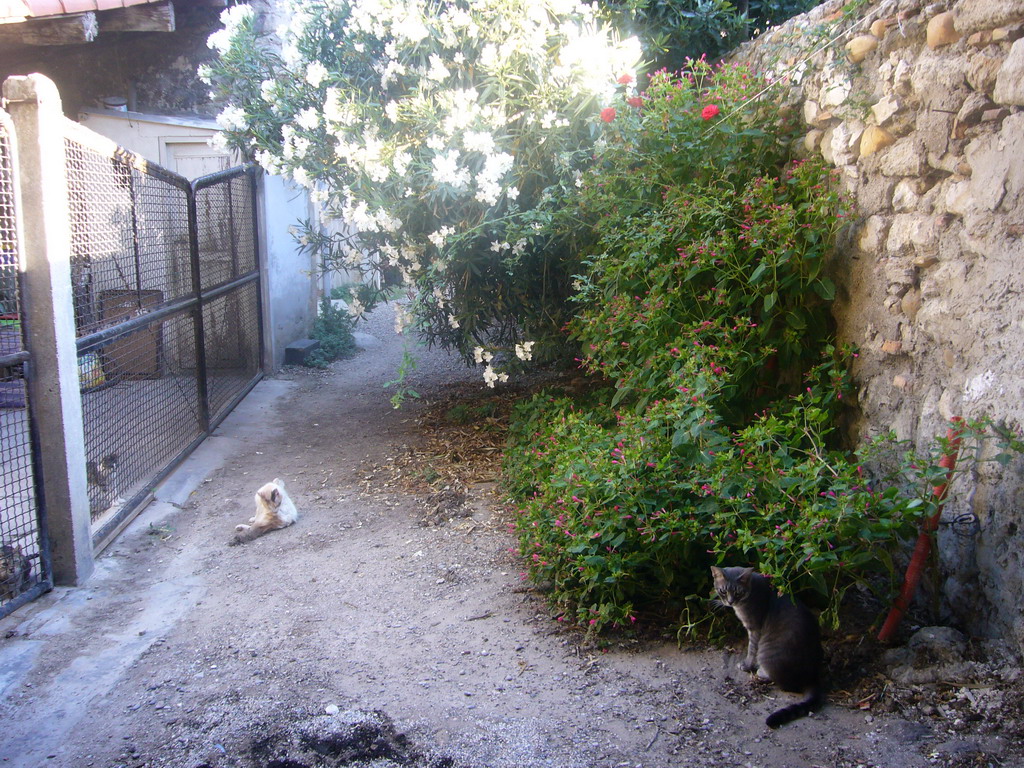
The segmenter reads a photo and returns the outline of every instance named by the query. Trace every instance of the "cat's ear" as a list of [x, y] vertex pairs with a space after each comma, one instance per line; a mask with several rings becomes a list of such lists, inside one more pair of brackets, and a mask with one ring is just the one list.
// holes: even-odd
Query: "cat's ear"
[[752, 576], [755, 571], [754, 567], [748, 567], [743, 570], [738, 579], [739, 583], [745, 584], [749, 582]]
[[722, 569], [715, 566], [711, 566], [710, 569], [712, 573], [714, 581], [717, 584], [724, 580], [724, 573]]

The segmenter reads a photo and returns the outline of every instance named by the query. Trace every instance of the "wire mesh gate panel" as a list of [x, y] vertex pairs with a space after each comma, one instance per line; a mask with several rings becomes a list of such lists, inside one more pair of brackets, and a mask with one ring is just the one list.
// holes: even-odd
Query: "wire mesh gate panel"
[[251, 382], [261, 366], [262, 334], [256, 230], [254, 177], [251, 170], [229, 169], [194, 181], [199, 278], [203, 300], [203, 328], [208, 406], [211, 422], [217, 425], [251, 386]]
[[86, 444], [88, 488], [94, 543], [100, 547], [112, 538], [150, 498], [153, 486], [185, 458], [259, 379], [261, 366], [261, 337], [254, 205], [255, 183], [251, 169], [235, 169], [198, 180], [195, 185], [124, 150], [109, 145], [70, 123], [65, 146], [72, 248], [71, 273]]
[[41, 494], [37, 491], [33, 431], [29, 413], [25, 376], [30, 368], [31, 358], [25, 347], [21, 326], [20, 267], [20, 251], [17, 226], [14, 145], [14, 135], [6, 113], [0, 111], [0, 617], [51, 587], [50, 566], [41, 511]]

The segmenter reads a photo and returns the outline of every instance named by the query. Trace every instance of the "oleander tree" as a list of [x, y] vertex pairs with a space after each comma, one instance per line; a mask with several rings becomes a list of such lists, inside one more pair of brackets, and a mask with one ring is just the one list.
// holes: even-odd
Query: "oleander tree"
[[[397, 330], [413, 327], [431, 343], [460, 351], [467, 360], [484, 365], [484, 380], [491, 386], [516, 364], [538, 352], [552, 354], [571, 311], [567, 308], [579, 247], [572, 233], [550, 225], [559, 203], [579, 185], [613, 112], [610, 105], [634, 96], [640, 46], [636, 38], [620, 39], [590, 4], [564, 0], [286, 0], [276, 30], [245, 4], [231, 7], [222, 14], [223, 28], [209, 39], [219, 56], [199, 72], [225, 107], [218, 118], [227, 143], [257, 161], [268, 173], [284, 175], [307, 189], [339, 227], [328, 233], [305, 223], [298, 235], [326, 267], [377, 268], [396, 276], [411, 296], [397, 320]], [[359, 302], [352, 302], [354, 315], [367, 309]], [[505, 352], [501, 365], [493, 356]]]

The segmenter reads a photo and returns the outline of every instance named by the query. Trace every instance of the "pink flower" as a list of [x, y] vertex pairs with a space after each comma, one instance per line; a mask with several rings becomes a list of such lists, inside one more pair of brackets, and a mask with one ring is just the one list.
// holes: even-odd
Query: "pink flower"
[[706, 121], [711, 119], [717, 116], [720, 113], [719, 106], [712, 104], [705, 106], [701, 114], [702, 119]]
[[617, 113], [614, 107], [607, 107], [600, 112], [600, 116], [601, 120], [607, 123], [612, 122], [615, 118]]

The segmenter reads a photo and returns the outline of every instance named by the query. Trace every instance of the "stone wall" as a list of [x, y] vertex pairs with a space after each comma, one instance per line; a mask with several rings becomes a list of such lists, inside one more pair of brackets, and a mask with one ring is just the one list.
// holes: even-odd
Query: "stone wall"
[[[842, 294], [835, 307], [839, 336], [861, 347], [855, 370], [859, 391], [859, 407], [853, 430], [856, 440], [890, 429], [924, 449], [953, 416], [989, 416], [1016, 425], [1024, 423], [1024, 4], [1019, 0], [964, 0], [924, 4], [918, 0], [887, 0], [862, 5], [855, 17], [843, 16], [841, 2], [830, 2], [761, 36], [737, 54], [783, 81], [785, 106], [805, 125], [801, 151], [820, 154], [837, 167], [856, 205], [857, 221], [832, 266]], [[943, 519], [974, 512], [981, 526], [974, 534], [965, 526], [943, 526], [939, 533], [944, 619], [978, 634], [1011, 638], [1024, 650], [1024, 462], [1016, 458], [1007, 468], [987, 463], [955, 485]]]

